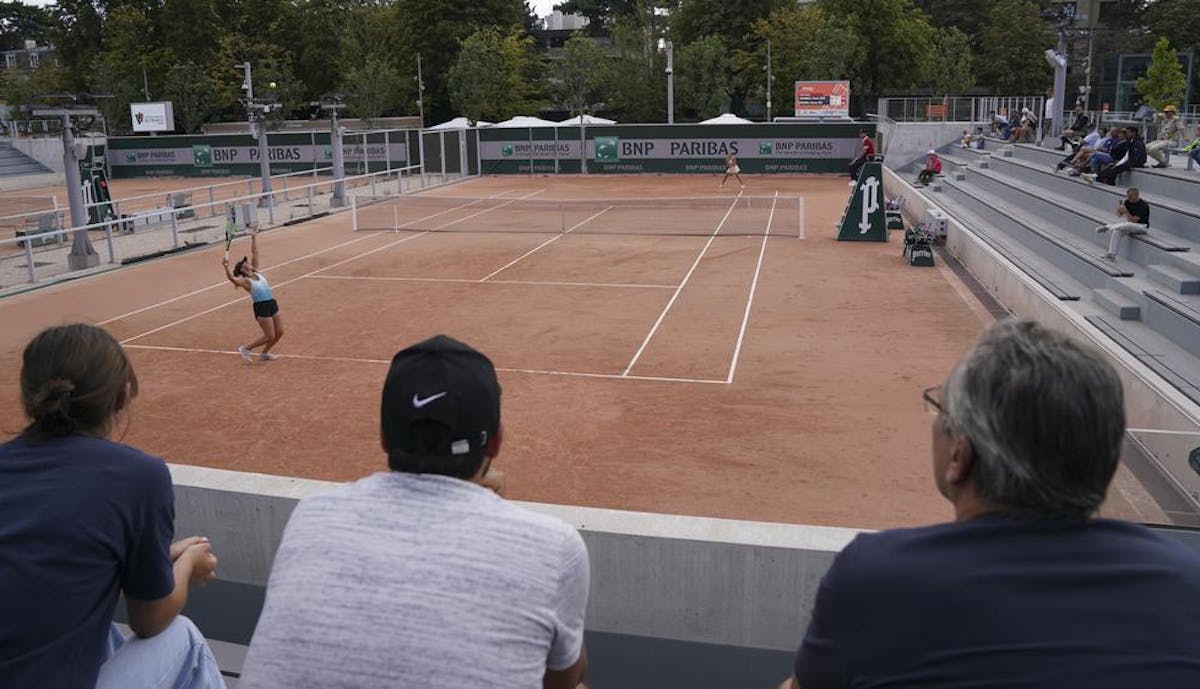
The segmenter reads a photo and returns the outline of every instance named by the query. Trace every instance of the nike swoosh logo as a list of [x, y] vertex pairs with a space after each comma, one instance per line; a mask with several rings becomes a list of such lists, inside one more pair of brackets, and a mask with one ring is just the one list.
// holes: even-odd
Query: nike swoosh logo
[[412, 404], [414, 408], [422, 408], [432, 402], [443, 397], [448, 393], [443, 392], [421, 399], [415, 392], [412, 399]]

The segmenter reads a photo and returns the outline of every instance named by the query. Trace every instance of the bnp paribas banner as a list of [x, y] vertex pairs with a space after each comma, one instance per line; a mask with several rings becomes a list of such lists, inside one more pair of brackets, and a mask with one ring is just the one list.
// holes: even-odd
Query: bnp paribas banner
[[724, 125], [638, 125], [586, 128], [582, 147], [578, 128], [481, 130], [480, 151], [485, 173], [579, 172], [582, 157], [586, 159], [589, 172], [614, 173], [667, 172], [672, 173], [717, 173], [725, 171], [725, 156], [734, 155], [743, 171], [754, 173], [842, 172], [859, 152], [861, 144], [857, 136], [858, 125]]
[[[226, 136], [194, 137], [110, 138], [107, 159], [114, 177], [171, 176], [207, 176], [258, 175], [260, 170], [260, 157], [256, 141], [249, 137]], [[273, 174], [303, 171], [332, 165], [333, 153], [328, 134], [318, 136], [289, 134], [269, 138], [267, 156]], [[383, 169], [386, 164], [396, 168], [407, 164], [408, 144], [402, 139], [398, 141], [363, 142], [346, 140], [343, 144], [344, 161], [350, 173], [354, 172], [351, 166], [366, 162], [371, 170]]]

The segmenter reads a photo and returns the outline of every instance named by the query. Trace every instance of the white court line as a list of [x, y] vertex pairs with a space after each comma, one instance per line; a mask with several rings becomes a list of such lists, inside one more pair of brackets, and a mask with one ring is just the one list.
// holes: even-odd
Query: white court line
[[[95, 325], [103, 325], [151, 310], [195, 295], [213, 289], [227, 285], [229, 281], [222, 281], [167, 300], [131, 311], [99, 322]], [[296, 262], [317, 256], [332, 250], [377, 236], [380, 233], [370, 233], [358, 238], [350, 240], [265, 268], [260, 272], [265, 272], [286, 266]], [[478, 199], [466, 204], [420, 219], [423, 220], [476, 203]], [[508, 190], [495, 194], [492, 198], [508, 193], [512, 190]]]
[[1127, 428], [1126, 433], [1152, 434], [1163, 435], [1178, 435], [1192, 437], [1200, 437], [1200, 432], [1194, 431], [1178, 431], [1159, 429]]
[[[495, 280], [490, 280], [487, 284], [507, 285], [533, 285], [583, 287], [618, 288], [675, 289], [677, 285], [625, 283], [566, 282], [562, 281]], [[312, 275], [310, 279], [335, 280], [364, 281], [428, 282], [435, 282], [481, 284], [481, 280], [462, 278], [410, 277], [375, 276]]]
[[484, 282], [536, 252], [542, 248], [556, 241], [577, 228], [611, 209], [614, 206], [608, 206], [595, 214], [565, 230], [564, 232], [553, 237], [545, 241], [541, 244], [505, 265], [479, 280], [479, 282]]
[[[384, 250], [430, 233], [427, 231], [407, 236], [376, 248], [337, 262], [275, 285], [272, 289], [278, 289], [284, 286], [315, 275], [325, 271]], [[188, 316], [121, 341], [122, 345], [194, 319], [233, 304], [241, 303], [245, 300], [244, 296]], [[540, 190], [514, 200], [519, 200], [540, 192]]]
[[772, 205], [767, 224], [767, 231], [762, 240], [756, 266], [734, 352], [731, 359], [731, 363], [726, 382], [732, 384], [749, 319], [763, 260], [778, 197], [778, 192], [776, 192]]
[[[704, 384], [726, 384], [725, 380], [628, 375], [609, 373], [600, 373], [518, 368], [495, 367], [497, 372], [519, 373], [528, 374], [601, 379]], [[389, 365], [391, 360], [379, 359], [309, 355], [278, 354], [279, 359], [284, 359]], [[239, 351], [212, 349], [131, 344], [125, 348], [156, 351], [241, 356]]]
[[707, 241], [671, 297], [639, 348], [623, 372], [622, 376], [628, 376], [630, 371], [636, 364], [683, 289], [710, 246], [736, 206], [744, 190], [738, 193], [721, 221], [710, 235]]

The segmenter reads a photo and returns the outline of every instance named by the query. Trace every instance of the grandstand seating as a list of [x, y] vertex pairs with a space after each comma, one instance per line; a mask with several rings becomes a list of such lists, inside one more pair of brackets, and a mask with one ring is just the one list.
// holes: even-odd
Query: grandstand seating
[[22, 153], [12, 148], [10, 143], [6, 141], [0, 141], [0, 178], [29, 174], [41, 174], [51, 172], [48, 168]]
[[[1200, 175], [1180, 168], [1138, 169], [1122, 175], [1115, 187], [1071, 177], [1053, 171], [1064, 154], [1049, 148], [987, 140], [985, 151], [952, 146], [943, 148], [944, 173], [927, 191], [930, 198], [1060, 299], [1071, 303], [1086, 319], [1192, 399], [1200, 403]], [[1116, 262], [1102, 260], [1109, 237], [1095, 233], [1097, 225], [1116, 221], [1115, 206], [1128, 186], [1137, 186], [1152, 209], [1150, 233], [1128, 238]], [[914, 178], [922, 163], [918, 161], [901, 168]]]

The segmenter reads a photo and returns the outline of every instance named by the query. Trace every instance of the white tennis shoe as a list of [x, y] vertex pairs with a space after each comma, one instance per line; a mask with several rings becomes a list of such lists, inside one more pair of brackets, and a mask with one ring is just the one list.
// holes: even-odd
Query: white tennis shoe
[[252, 358], [250, 353], [245, 345], [238, 346], [238, 351], [246, 362], [252, 362]]
[[259, 359], [263, 361], [272, 361], [278, 359], [279, 357], [278, 355], [273, 353], [264, 352], [259, 355]]

